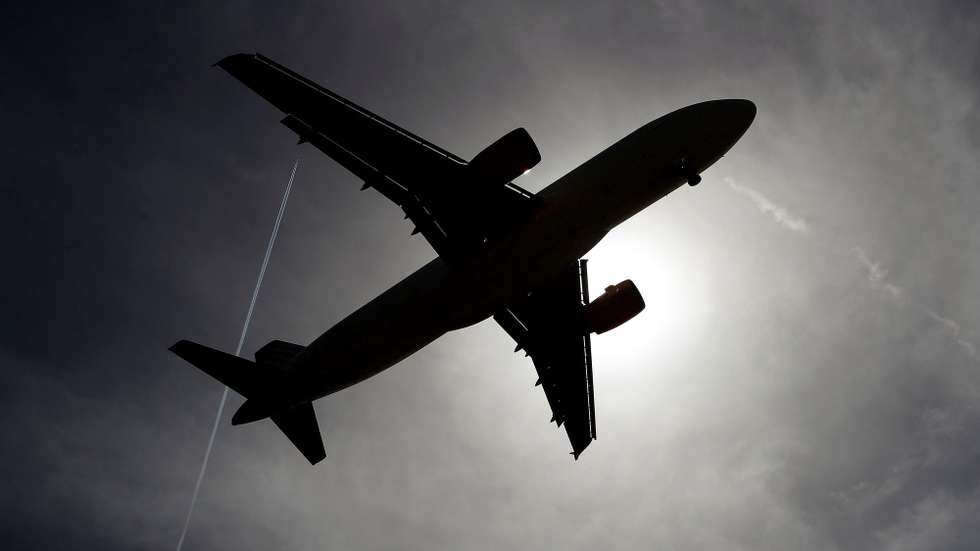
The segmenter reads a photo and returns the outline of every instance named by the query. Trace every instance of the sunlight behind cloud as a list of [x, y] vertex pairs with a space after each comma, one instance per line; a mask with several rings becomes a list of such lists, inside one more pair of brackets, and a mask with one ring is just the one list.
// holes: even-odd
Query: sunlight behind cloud
[[690, 247], [683, 247], [681, 242], [670, 242], [663, 239], [652, 239], [647, 228], [640, 227], [633, 231], [617, 231], [610, 234], [588, 255], [589, 265], [590, 293], [593, 299], [599, 296], [607, 285], [615, 284], [626, 279], [633, 279], [644, 298], [647, 307], [636, 317], [618, 328], [593, 338], [594, 355], [604, 366], [603, 379], [611, 383], [619, 381], [626, 384], [635, 379], [631, 369], [647, 367], [651, 356], [666, 360], [677, 357], [695, 338], [706, 317], [709, 304], [706, 278], [697, 271], [698, 262], [691, 259]]

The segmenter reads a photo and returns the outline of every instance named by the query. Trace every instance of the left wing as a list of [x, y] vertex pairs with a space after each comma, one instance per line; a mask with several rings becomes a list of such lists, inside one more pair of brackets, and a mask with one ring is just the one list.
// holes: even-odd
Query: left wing
[[[300, 143], [309, 142], [364, 181], [362, 189], [373, 188], [402, 208], [416, 226], [412, 233], [421, 233], [441, 257], [451, 259], [468, 254], [510, 227], [530, 210], [536, 197], [509, 181], [541, 158], [526, 131], [519, 128], [497, 141], [505, 147], [494, 148], [495, 152], [502, 151], [517, 171], [495, 171], [481, 166], [479, 155], [470, 163], [363, 108], [261, 54], [236, 54], [218, 61], [218, 65], [271, 103], [286, 115], [281, 122], [298, 135]], [[482, 155], [499, 165], [500, 156]]]
[[517, 343], [516, 351], [523, 349], [531, 357], [538, 374], [538, 384], [543, 387], [553, 414], [552, 421], [565, 426], [575, 460], [596, 437], [591, 348], [591, 342], [585, 319], [585, 307], [589, 302], [587, 279], [586, 260], [582, 259], [571, 264], [553, 281], [529, 294], [526, 299], [494, 315], [494, 319]]

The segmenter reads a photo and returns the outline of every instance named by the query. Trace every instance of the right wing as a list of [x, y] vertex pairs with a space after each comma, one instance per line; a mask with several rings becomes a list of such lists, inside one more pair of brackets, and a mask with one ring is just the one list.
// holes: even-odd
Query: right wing
[[584, 308], [589, 302], [585, 259], [572, 263], [554, 280], [531, 293], [522, 301], [494, 314], [494, 319], [517, 343], [516, 351], [524, 349], [531, 358], [539, 376], [537, 384], [542, 385], [553, 414], [552, 421], [565, 426], [575, 460], [596, 436], [590, 335], [585, 323]]
[[534, 202], [535, 196], [510, 182], [485, 182], [468, 172], [469, 163], [445, 150], [380, 117], [260, 54], [235, 54], [216, 63], [287, 115], [281, 122], [298, 135], [300, 143], [308, 141], [364, 181], [363, 189], [374, 188], [403, 209], [416, 226], [413, 233], [421, 233], [440, 256], [450, 259], [467, 254], [498, 234], [504, 232], [527, 213]]

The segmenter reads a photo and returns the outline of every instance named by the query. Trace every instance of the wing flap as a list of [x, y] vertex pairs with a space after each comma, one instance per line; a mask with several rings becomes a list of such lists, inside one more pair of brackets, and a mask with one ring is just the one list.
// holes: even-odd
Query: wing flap
[[374, 167], [397, 180], [422, 180], [450, 169], [462, 169], [467, 164], [464, 160], [367, 110], [291, 70], [260, 54], [246, 54], [242, 53], [224, 58], [216, 64], [229, 73], [286, 114], [292, 114]]
[[297, 134], [300, 139], [300, 143], [305, 142], [310, 143], [325, 153], [339, 164], [362, 180], [367, 181], [376, 177], [377, 171], [372, 166], [350, 151], [316, 130], [311, 125], [294, 115], [290, 114], [281, 120], [282, 124]]
[[421, 233], [440, 255], [450, 260], [471, 254], [489, 240], [508, 231], [516, 221], [527, 215], [536, 197], [511, 182], [487, 183], [484, 178], [474, 178], [466, 161], [359, 106], [285, 67], [259, 54], [236, 54], [221, 60], [218, 65], [286, 114], [282, 123], [298, 135], [300, 143], [309, 142], [335, 160], [364, 182], [362, 189], [373, 188], [401, 207], [415, 225], [413, 233]]
[[523, 349], [530, 356], [538, 374], [538, 382], [543, 388], [553, 414], [552, 421], [565, 428], [576, 459], [596, 437], [593, 381], [592, 376], [591, 341], [584, 325], [584, 307], [588, 300], [586, 261], [581, 260], [572, 264], [554, 280], [531, 293], [526, 299], [496, 314], [493, 319], [517, 342], [517, 350]]
[[386, 175], [357, 155], [343, 147], [325, 134], [293, 115], [288, 115], [281, 122], [299, 136], [301, 142], [308, 142], [325, 153], [363, 181], [362, 190], [372, 188], [400, 207], [416, 226], [412, 233], [421, 233], [440, 255], [451, 256], [452, 252], [448, 234], [420, 197]]

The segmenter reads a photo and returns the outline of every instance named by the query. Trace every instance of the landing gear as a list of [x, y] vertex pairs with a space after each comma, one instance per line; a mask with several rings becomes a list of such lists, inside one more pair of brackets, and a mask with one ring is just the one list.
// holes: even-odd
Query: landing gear
[[699, 184], [703, 180], [697, 172], [690, 171], [686, 165], [686, 159], [682, 158], [679, 163], [679, 168], [681, 173], [685, 178], [688, 184], [693, 187]]

